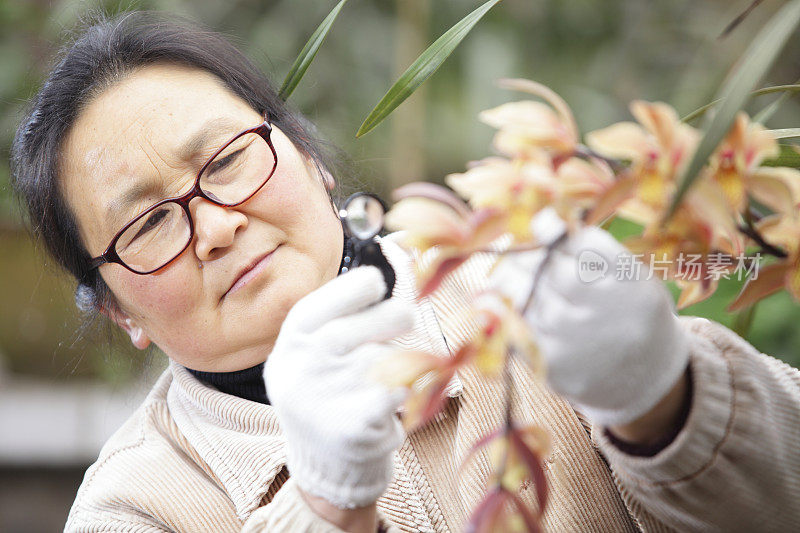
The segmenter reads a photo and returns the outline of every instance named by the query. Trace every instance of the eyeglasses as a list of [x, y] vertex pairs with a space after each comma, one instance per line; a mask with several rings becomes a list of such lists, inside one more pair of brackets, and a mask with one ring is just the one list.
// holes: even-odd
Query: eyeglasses
[[190, 190], [181, 196], [162, 200], [135, 217], [116, 234], [102, 255], [91, 259], [89, 268], [93, 270], [106, 263], [116, 263], [137, 274], [151, 274], [164, 267], [176, 258], [189, 246], [194, 234], [194, 225], [189, 208], [192, 199], [199, 196], [219, 206], [233, 207], [243, 203], [252, 197], [263, 187], [273, 174], [277, 165], [277, 155], [271, 140], [272, 127], [266, 118], [261, 125], [238, 133], [214, 153], [201, 167]]

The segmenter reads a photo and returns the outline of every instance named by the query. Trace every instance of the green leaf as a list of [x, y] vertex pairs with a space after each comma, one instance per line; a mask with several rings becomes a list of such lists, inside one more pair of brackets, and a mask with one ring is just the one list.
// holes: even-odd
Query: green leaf
[[759, 302], [755, 302], [754, 304], [739, 311], [734, 315], [732, 328], [735, 333], [744, 338], [746, 338], [751, 328], [755, 314], [755, 310]]
[[360, 127], [356, 135], [360, 137], [373, 129], [381, 122], [433, 74], [466, 36], [474, 26], [499, 0], [489, 0], [465, 17], [441, 36], [415, 60], [388, 91], [370, 113]]
[[772, 159], [762, 162], [762, 166], [800, 168], [800, 153], [795, 149], [798, 147], [788, 144], [781, 144], [779, 157]]
[[[784, 96], [791, 93], [800, 92], [800, 84], [794, 83], [796, 84], [765, 87], [751, 92], [749, 96], [753, 97], [780, 92], [784, 93]], [[710, 109], [725, 99], [723, 98], [718, 98], [711, 102], [702, 106], [683, 117], [681, 121], [687, 123], [705, 114]]]
[[[770, 119], [779, 108], [793, 93], [793, 91], [787, 90], [788, 91], [783, 91], [779, 98], [778, 98], [760, 111], [752, 118], [753, 122], [764, 124]], [[793, 86], [800, 88], [800, 80], [797, 80]]]
[[343, 6], [348, 0], [341, 0], [327, 16], [314, 32], [299, 54], [283, 82], [278, 95], [285, 102], [297, 86], [309, 67], [330, 30], [335, 20]]
[[770, 67], [775, 60], [800, 20], [800, 0], [792, 0], [783, 6], [764, 26], [748, 48], [739, 65], [724, 85], [720, 93], [722, 101], [717, 112], [704, 129], [704, 135], [682, 179], [677, 192], [667, 213], [666, 220], [672, 216], [683, 197], [697, 177], [710, 156], [727, 133], [735, 118], [736, 114], [745, 103], [754, 87]]
[[768, 130], [773, 135], [775, 139], [785, 139], [796, 138], [800, 137], [800, 128], [790, 128], [786, 129], [780, 129]]

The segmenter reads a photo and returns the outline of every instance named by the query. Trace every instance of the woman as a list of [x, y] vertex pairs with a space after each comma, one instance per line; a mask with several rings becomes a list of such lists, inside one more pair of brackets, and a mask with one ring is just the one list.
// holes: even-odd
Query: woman
[[[67, 523], [67, 531], [459, 531], [484, 492], [491, 467], [483, 451], [461, 471], [457, 465], [472, 444], [503, 420], [503, 387], [467, 367], [449, 383], [445, 411], [426, 427], [403, 436], [395, 413], [404, 395], [370, 380], [369, 369], [396, 346], [433, 351], [445, 356], [469, 337], [472, 326], [460, 316], [468, 294], [490, 282], [513, 296], [523, 294], [542, 261], [537, 253], [510, 257], [489, 277], [494, 257], [475, 257], [431, 299], [416, 300], [409, 258], [389, 236], [379, 241], [397, 276], [392, 298], [382, 301], [386, 285], [378, 269], [363, 266], [339, 276], [348, 248], [330, 195], [336, 182], [304, 121], [278, 99], [265, 78], [232, 46], [216, 34], [151, 14], [133, 13], [91, 26], [66, 52], [35, 99], [14, 143], [15, 187], [26, 200], [34, 230], [57, 261], [78, 280], [77, 301], [82, 308], [102, 313], [124, 330], [138, 349], [157, 344], [171, 364], [137, 412], [107, 443], [82, 483]], [[718, 530], [790, 529], [800, 524], [800, 372], [760, 353], [723, 326], [701, 319], [675, 317], [667, 290], [656, 280], [579, 282], [574, 270], [579, 252], [590, 247], [613, 265], [622, 248], [604, 231], [588, 227], [572, 237], [545, 267], [538, 298], [526, 317], [539, 336], [550, 388], [540, 387], [521, 363], [512, 368], [517, 390], [514, 418], [544, 427], [554, 440], [545, 466], [550, 492], [544, 525], [555, 531]], [[544, 240], [560, 223], [544, 214], [533, 227]], [[535, 488], [525, 486], [519, 495], [533, 506]]]

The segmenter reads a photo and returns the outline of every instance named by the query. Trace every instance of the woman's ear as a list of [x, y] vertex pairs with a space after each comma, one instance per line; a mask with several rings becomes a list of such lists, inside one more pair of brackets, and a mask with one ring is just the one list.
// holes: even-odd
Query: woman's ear
[[329, 171], [320, 164], [315, 161], [309, 156], [303, 156], [305, 167], [311, 172], [316, 171], [319, 175], [324, 186], [327, 191], [331, 191], [336, 187], [335, 179]]
[[323, 169], [321, 172], [323, 183], [327, 191], [332, 191], [335, 187], [336, 183], [334, 178], [330, 172], [326, 169]]
[[144, 350], [149, 346], [151, 341], [142, 328], [132, 319], [123, 312], [118, 310], [110, 310], [102, 306], [100, 311], [127, 333], [130, 338], [133, 345], [140, 350]]

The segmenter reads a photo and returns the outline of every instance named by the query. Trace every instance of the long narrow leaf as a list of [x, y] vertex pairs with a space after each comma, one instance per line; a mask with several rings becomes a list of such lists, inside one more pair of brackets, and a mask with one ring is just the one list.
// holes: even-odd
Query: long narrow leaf
[[800, 128], [790, 128], [786, 129], [781, 129], [769, 130], [775, 139], [785, 139], [796, 138], [800, 137]]
[[[753, 122], [764, 124], [769, 120], [785, 101], [789, 99], [793, 95], [793, 91], [788, 90], [782, 92], [782, 94], [774, 101], [753, 116]], [[800, 80], [797, 80], [793, 86], [797, 86], [800, 91]]]
[[341, 0], [327, 16], [314, 32], [301, 51], [293, 64], [282, 85], [279, 92], [279, 97], [283, 100], [287, 100], [297, 86], [309, 67], [330, 30], [336, 18], [347, 0]]
[[724, 99], [716, 115], [704, 129], [705, 133], [683, 177], [678, 190], [666, 215], [667, 220], [673, 215], [684, 195], [700, 173], [707, 160], [727, 133], [736, 115], [748, 98], [750, 93], [755, 85], [769, 69], [800, 21], [800, 0], [792, 0], [782, 7], [761, 30], [748, 49], [740, 65], [723, 87], [720, 96]]
[[489, 0], [465, 17], [441, 36], [415, 60], [388, 91], [370, 113], [360, 127], [356, 135], [360, 137], [373, 129], [381, 122], [433, 74], [466, 36], [474, 26], [499, 0]]
[[[751, 92], [749, 96], [753, 97], [775, 93], [782, 92], [784, 96], [795, 92], [800, 92], [800, 80], [794, 84], [774, 86], [765, 87]], [[717, 104], [723, 101], [723, 98], [718, 98], [711, 102], [702, 106], [688, 114], [681, 119], [682, 122], [689, 122], [705, 114], [706, 112]]]
[[756, 309], [758, 302], [756, 302], [751, 305], [737, 312], [734, 317], [731, 329], [739, 335], [740, 337], [747, 338], [754, 319]]

